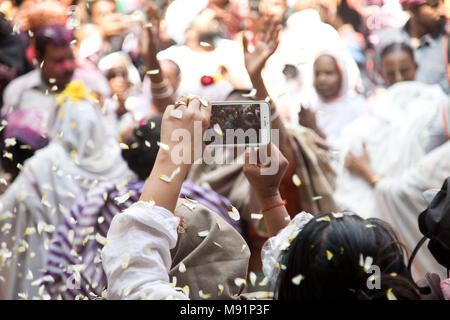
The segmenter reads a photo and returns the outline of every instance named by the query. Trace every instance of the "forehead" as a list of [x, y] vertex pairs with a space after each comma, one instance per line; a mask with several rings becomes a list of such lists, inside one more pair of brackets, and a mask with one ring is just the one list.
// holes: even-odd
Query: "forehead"
[[396, 50], [394, 51], [389, 53], [384, 56], [382, 60], [383, 66], [387, 67], [392, 66], [396, 64], [402, 63], [400, 64], [409, 63], [414, 63], [414, 62], [411, 56], [406, 52], [402, 50]]
[[316, 59], [314, 63], [314, 68], [330, 68], [335, 69], [337, 68], [336, 59], [329, 55], [322, 55], [317, 58]]
[[95, 1], [91, 6], [92, 13], [97, 13], [112, 12], [116, 10], [116, 6], [115, 2], [111, 1], [103, 0], [99, 0], [101, 1]]
[[286, 0], [261, 0], [262, 4], [268, 6], [286, 6]]
[[60, 57], [71, 56], [73, 55], [72, 49], [71, 49], [70, 45], [57, 46], [53, 44], [48, 44], [45, 51], [45, 58], [48, 59], [56, 59]]

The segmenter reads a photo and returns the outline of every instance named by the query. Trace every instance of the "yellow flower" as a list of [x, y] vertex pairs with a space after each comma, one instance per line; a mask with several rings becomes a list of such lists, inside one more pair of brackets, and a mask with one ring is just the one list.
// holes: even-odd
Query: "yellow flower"
[[87, 94], [87, 89], [81, 80], [74, 80], [69, 83], [66, 87], [61, 94], [56, 95], [56, 99], [57, 101], [60, 105], [64, 102], [66, 98], [71, 98], [76, 105], [80, 99], [84, 99], [88, 97]]

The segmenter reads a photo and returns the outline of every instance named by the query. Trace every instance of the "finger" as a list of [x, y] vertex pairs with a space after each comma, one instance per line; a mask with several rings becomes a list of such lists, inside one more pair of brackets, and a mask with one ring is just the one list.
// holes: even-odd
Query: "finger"
[[210, 120], [212, 108], [212, 103], [209, 97], [202, 97], [200, 100], [200, 111], [202, 115], [202, 118]]
[[185, 106], [187, 107], [189, 100], [190, 99], [186, 96], [182, 96], [176, 101], [175, 106], [175, 108], [177, 108], [181, 106]]
[[198, 97], [193, 97], [195, 98], [190, 99], [187, 106], [188, 111], [192, 112], [194, 115], [199, 113], [200, 112], [201, 102], [200, 102]]
[[245, 34], [244, 32], [243, 34], [242, 40], [243, 50], [244, 48], [244, 53], [248, 53], [249, 52], [248, 49], [248, 40], [246, 35]]

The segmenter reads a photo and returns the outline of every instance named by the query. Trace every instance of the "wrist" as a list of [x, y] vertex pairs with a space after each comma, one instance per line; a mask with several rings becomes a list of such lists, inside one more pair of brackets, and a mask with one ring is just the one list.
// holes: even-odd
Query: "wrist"
[[269, 206], [275, 203], [281, 202], [282, 200], [281, 196], [278, 190], [272, 192], [258, 193], [257, 194], [258, 202], [260, 206], [260, 208], [264, 208]]
[[180, 170], [178, 176], [181, 176], [183, 181], [191, 166], [190, 164], [182, 163], [184, 162], [179, 163], [175, 163], [172, 159], [171, 154], [171, 150], [166, 150], [161, 148], [158, 152], [158, 154], [155, 161], [154, 168], [160, 168], [164, 171], [166, 171], [167, 172], [162, 174], [170, 174], [179, 168]]

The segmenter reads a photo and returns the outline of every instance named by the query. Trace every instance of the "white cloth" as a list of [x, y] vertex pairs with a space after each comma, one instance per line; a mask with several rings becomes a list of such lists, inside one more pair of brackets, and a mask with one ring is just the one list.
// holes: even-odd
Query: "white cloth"
[[[40, 67], [33, 70], [11, 81], [5, 89], [3, 96], [4, 107], [2, 108], [1, 113], [3, 116], [11, 110], [36, 109], [41, 116], [42, 120], [41, 127], [42, 133], [49, 134], [49, 118], [53, 110], [57, 103], [55, 100], [55, 93], [43, 81]], [[80, 69], [76, 69], [71, 80], [81, 80], [87, 88], [94, 92], [101, 94], [105, 98], [110, 95], [110, 90], [108, 82], [100, 72], [96, 71]]]
[[370, 111], [367, 115], [356, 120], [345, 129], [342, 140], [343, 144], [340, 154], [340, 165], [338, 169], [338, 175], [334, 197], [341, 209], [353, 211], [365, 218], [380, 216], [380, 209], [375, 202], [375, 195], [371, 186], [361, 177], [348, 172], [344, 167], [344, 159], [348, 152], [352, 151], [356, 154], [360, 154], [362, 149], [362, 142], [365, 140], [370, 159], [370, 165], [375, 172], [385, 177], [393, 178], [398, 177], [425, 155], [425, 150], [432, 134], [428, 129], [429, 124], [448, 102], [448, 98], [437, 85], [428, 85], [413, 81], [411, 82], [401, 82], [392, 86], [382, 94], [373, 98], [369, 107]]
[[[0, 199], [2, 214], [5, 218], [14, 212], [14, 216], [3, 221], [11, 225], [9, 234], [0, 233], [0, 243], [5, 242], [14, 255], [8, 262], [11, 267], [0, 270], [7, 282], [1, 284], [1, 295], [7, 299], [18, 299], [18, 294], [27, 292], [30, 299], [38, 295], [39, 286], [31, 286], [32, 281], [25, 278], [31, 270], [34, 279], [38, 278], [45, 264], [47, 250], [53, 234], [51, 230], [61, 222], [63, 215], [68, 214], [70, 207], [94, 185], [103, 180], [125, 178], [134, 176], [121, 156], [121, 150], [117, 142], [110, 136], [106, 136], [100, 108], [87, 100], [80, 100], [76, 105], [67, 100], [59, 109], [52, 128], [52, 139], [49, 145], [37, 151], [35, 155], [24, 163], [24, 169]], [[36, 233], [27, 235], [25, 233], [27, 227], [38, 229], [42, 223], [51, 225], [40, 234]], [[25, 240], [29, 246], [24, 253], [16, 252], [17, 247], [23, 246], [21, 240]], [[35, 257], [29, 256], [33, 252]], [[21, 272], [22, 278], [18, 277]]]
[[320, 52], [317, 56], [324, 54], [332, 56], [335, 60], [341, 76], [341, 87], [337, 97], [330, 101], [324, 101], [316, 94], [315, 99], [311, 103], [310, 108], [316, 111], [316, 119], [318, 127], [326, 134], [328, 143], [332, 150], [339, 150], [342, 146], [341, 135], [344, 128], [353, 121], [364, 114], [367, 110], [366, 101], [364, 97], [356, 93], [355, 88], [354, 80], [351, 80], [351, 75], [355, 74], [354, 70], [352, 71], [347, 60], [342, 52], [325, 50]]
[[245, 79], [245, 82], [251, 83], [245, 67], [243, 51], [237, 42], [230, 40], [219, 40], [217, 46], [213, 51], [205, 52], [192, 51], [188, 46], [172, 46], [158, 54], [158, 60], [169, 59], [175, 62], [179, 67], [181, 71], [181, 82], [176, 94], [178, 96], [191, 94], [210, 97], [214, 101], [223, 101], [234, 88], [228, 81], [224, 80], [220, 81], [209, 86], [203, 86], [201, 83], [201, 76], [217, 76], [221, 66], [225, 66], [232, 75], [233, 79]]
[[[425, 156], [421, 161], [399, 176], [393, 177], [389, 176], [380, 180], [375, 189], [375, 201], [381, 215], [381, 218], [391, 224], [399, 237], [400, 241], [405, 244], [410, 254], [422, 236], [418, 227], [418, 216], [428, 206], [422, 194], [428, 189], [433, 188], [440, 189], [445, 179], [450, 176], [450, 140]], [[412, 270], [415, 279], [423, 278], [426, 272], [434, 272], [439, 274], [443, 280], [447, 278], [445, 270], [442, 266], [438, 264], [426, 247], [426, 241], [415, 257]]]
[[167, 33], [173, 40], [179, 44], [184, 44], [185, 40], [185, 32], [191, 25], [199, 13], [208, 6], [208, 0], [174, 0], [168, 7], [165, 14], [165, 19], [167, 27]]
[[[346, 49], [336, 30], [331, 26], [322, 22], [319, 13], [314, 9], [307, 9], [292, 14], [287, 21], [286, 28], [280, 33], [280, 42], [276, 51], [268, 60], [262, 74], [268, 91], [270, 95], [274, 100], [278, 107], [282, 109], [282, 114], [286, 114], [285, 109], [290, 115], [286, 118], [294, 124], [298, 124], [298, 113], [300, 110], [300, 104], [305, 103], [309, 103], [315, 98], [315, 94], [313, 84], [313, 66], [315, 59], [319, 53], [330, 48], [344, 57], [349, 73], [349, 83], [348, 87], [355, 88], [362, 82], [359, 70], [356, 63]], [[287, 63], [296, 66], [299, 72], [299, 76], [295, 79], [288, 80], [282, 71]]]
[[184, 293], [176, 290], [169, 280], [169, 273], [172, 262], [170, 250], [175, 247], [178, 238], [177, 229], [179, 222], [179, 218], [174, 216], [170, 211], [158, 206], [153, 206], [145, 202], [138, 202], [114, 217], [107, 235], [107, 243], [102, 250], [102, 261], [108, 282], [107, 295], [109, 299], [149, 299], [153, 300], [176, 299], [189, 299]]
[[294, 217], [286, 227], [279, 231], [277, 235], [268, 239], [264, 244], [261, 250], [261, 256], [264, 276], [273, 284], [276, 282], [278, 274], [277, 272], [276, 263], [279, 263], [280, 254], [298, 234], [313, 217], [311, 214], [304, 212], [300, 212]]

